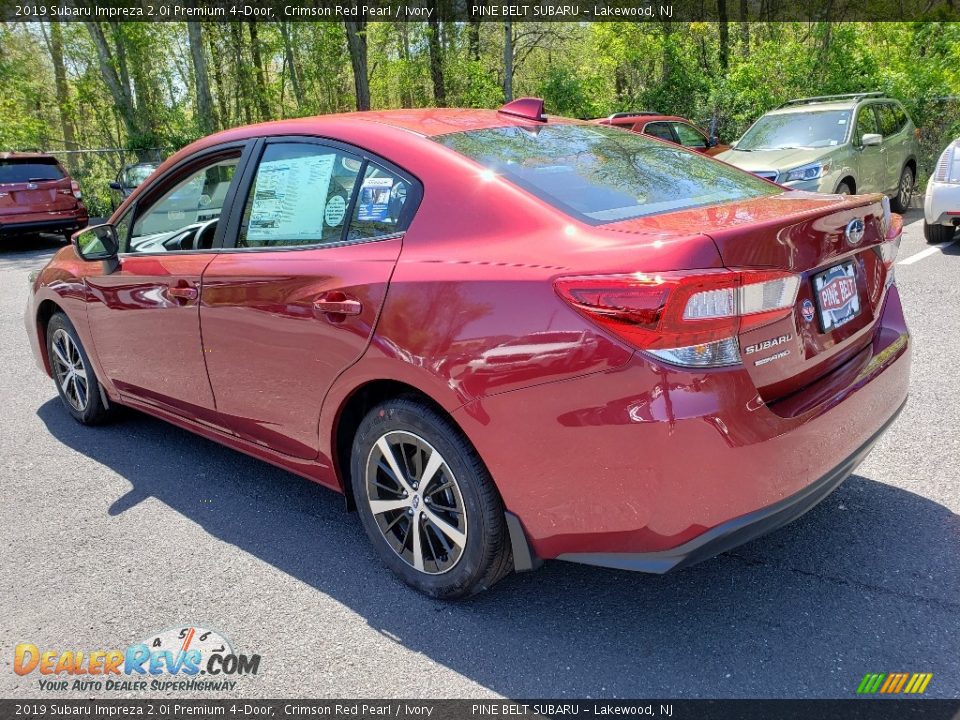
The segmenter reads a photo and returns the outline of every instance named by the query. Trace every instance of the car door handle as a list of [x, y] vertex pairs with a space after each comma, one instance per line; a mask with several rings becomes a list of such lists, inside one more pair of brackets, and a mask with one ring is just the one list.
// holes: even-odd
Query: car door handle
[[196, 300], [199, 295], [197, 288], [190, 286], [170, 286], [165, 289], [165, 295], [170, 299], [179, 304], [187, 304]]
[[355, 298], [351, 297], [340, 291], [333, 291], [322, 294], [314, 300], [314, 308], [320, 313], [328, 315], [359, 315], [362, 311], [363, 307], [361, 302]]

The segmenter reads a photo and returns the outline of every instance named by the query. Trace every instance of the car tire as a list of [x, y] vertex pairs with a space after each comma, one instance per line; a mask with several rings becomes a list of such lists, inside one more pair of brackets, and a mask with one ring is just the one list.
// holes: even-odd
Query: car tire
[[365, 531], [384, 563], [409, 585], [430, 596], [445, 599], [465, 598], [492, 586], [512, 570], [512, 554], [502, 501], [487, 469], [471, 444], [453, 423], [428, 404], [414, 397], [401, 397], [378, 404], [363, 418], [353, 440], [351, 459], [351, 482], [357, 508]]
[[102, 423], [111, 417], [114, 409], [105, 404], [100, 385], [87, 355], [71, 322], [63, 312], [57, 312], [51, 318], [47, 326], [46, 336], [47, 352], [53, 377], [61, 402], [73, 418], [85, 425], [94, 425]]
[[897, 194], [891, 199], [890, 206], [892, 211], [898, 213], [905, 213], [909, 208], [911, 198], [913, 194], [915, 178], [912, 169], [908, 166], [903, 167], [897, 189]]
[[836, 189], [835, 194], [844, 195], [848, 195], [852, 194], [851, 188], [849, 186], [846, 182], [841, 182]]
[[936, 244], [949, 242], [955, 234], [956, 228], [952, 226], [937, 224], [931, 224], [924, 222], [923, 230], [926, 241], [932, 244]]

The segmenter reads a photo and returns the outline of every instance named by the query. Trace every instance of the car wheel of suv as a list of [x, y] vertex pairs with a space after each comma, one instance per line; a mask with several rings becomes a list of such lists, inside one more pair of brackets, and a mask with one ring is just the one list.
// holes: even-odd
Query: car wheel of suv
[[928, 243], [944, 243], [949, 242], [953, 238], [956, 228], [952, 226], [936, 224], [931, 224], [924, 222], [923, 231], [924, 229], [924, 236]]
[[848, 195], [852, 194], [850, 187], [844, 182], [841, 182], [837, 187], [835, 194]]
[[914, 177], [912, 169], [908, 166], [905, 166], [902, 171], [896, 196], [891, 201], [891, 208], [894, 212], [901, 213], [906, 212], [909, 207], [914, 187]]
[[491, 586], [512, 570], [512, 557], [502, 501], [481, 459], [460, 431], [430, 406], [414, 398], [397, 398], [374, 407], [361, 422], [354, 439], [351, 460], [351, 479], [353, 492], [364, 529], [385, 564], [411, 586], [430, 596], [449, 599], [467, 597]]
[[57, 390], [64, 407], [78, 422], [88, 425], [99, 424], [108, 418], [111, 413], [104, 403], [99, 384], [92, 367], [73, 326], [64, 313], [55, 313], [47, 325], [47, 351]]

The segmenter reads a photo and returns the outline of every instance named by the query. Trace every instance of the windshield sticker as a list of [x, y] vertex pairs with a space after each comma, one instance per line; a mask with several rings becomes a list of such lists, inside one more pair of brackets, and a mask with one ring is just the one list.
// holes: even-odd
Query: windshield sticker
[[247, 235], [249, 241], [267, 241], [281, 237], [288, 240], [315, 239], [324, 220], [324, 205], [313, 201], [314, 196], [325, 197], [329, 190], [335, 155], [325, 154], [283, 159], [261, 162], [258, 172]]

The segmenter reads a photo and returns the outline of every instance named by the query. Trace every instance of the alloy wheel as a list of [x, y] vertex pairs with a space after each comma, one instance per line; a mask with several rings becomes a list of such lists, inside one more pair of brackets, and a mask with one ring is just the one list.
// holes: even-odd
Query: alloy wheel
[[899, 188], [899, 203], [904, 209], [908, 208], [913, 190], [913, 173], [906, 169], [901, 176]]
[[86, 408], [89, 401], [89, 387], [87, 370], [78, 346], [68, 333], [62, 328], [56, 330], [52, 338], [51, 347], [53, 351], [52, 361], [57, 382], [67, 401], [76, 411], [83, 412]]
[[381, 436], [370, 450], [366, 466], [366, 499], [380, 532], [394, 552], [415, 569], [426, 574], [439, 575], [449, 571], [458, 563], [465, 549], [467, 537], [467, 519], [463, 497], [456, 479], [440, 452], [418, 435], [404, 431], [391, 431]]

